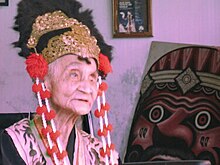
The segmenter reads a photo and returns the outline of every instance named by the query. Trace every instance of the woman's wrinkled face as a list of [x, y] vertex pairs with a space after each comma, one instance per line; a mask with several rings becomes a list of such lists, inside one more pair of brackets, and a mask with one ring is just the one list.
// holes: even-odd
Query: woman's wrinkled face
[[98, 89], [97, 88], [97, 77], [98, 79], [97, 65], [94, 59], [88, 59], [90, 63], [85, 60], [81, 60], [75, 55], [67, 55], [58, 59], [53, 63], [49, 65], [49, 70], [53, 70], [51, 74], [49, 71], [49, 75], [45, 82], [47, 89], [52, 93], [51, 103], [52, 107], [57, 110], [68, 110], [73, 112], [79, 115], [83, 115], [89, 113], [96, 98]]

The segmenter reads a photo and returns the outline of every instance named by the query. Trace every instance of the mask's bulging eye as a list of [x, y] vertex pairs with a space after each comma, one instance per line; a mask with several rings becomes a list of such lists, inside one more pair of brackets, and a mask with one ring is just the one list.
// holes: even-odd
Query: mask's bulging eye
[[157, 106], [153, 106], [150, 110], [149, 115], [149, 120], [154, 123], [158, 123], [159, 122], [163, 119], [164, 115], [164, 108], [162, 106], [158, 105], [155, 105]]
[[211, 116], [209, 112], [207, 111], [201, 111], [196, 115], [195, 120], [195, 126], [199, 129], [206, 129], [209, 125], [211, 121]]

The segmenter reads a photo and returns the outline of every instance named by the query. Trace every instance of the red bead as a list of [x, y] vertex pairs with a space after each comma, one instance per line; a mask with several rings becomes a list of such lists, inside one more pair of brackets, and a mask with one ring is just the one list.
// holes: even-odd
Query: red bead
[[109, 148], [112, 150], [116, 149], [115, 148], [115, 145], [113, 144], [111, 144]]
[[32, 87], [32, 91], [36, 93], [41, 91], [42, 89], [42, 88], [41, 84], [33, 84]]
[[100, 116], [100, 114], [97, 108], [94, 113], [94, 114], [98, 119]]
[[112, 131], [113, 129], [113, 128], [112, 124], [108, 124], [107, 128], [105, 125], [105, 127], [108, 131]]
[[58, 150], [57, 146], [52, 146], [54, 147], [50, 148], [48, 146], [47, 151], [48, 155], [51, 156], [52, 156], [54, 152], [55, 154]]
[[102, 132], [100, 128], [97, 133], [99, 137], [100, 136], [101, 137], [102, 136], [106, 137], [108, 132], [109, 131], [105, 128], [104, 127]]
[[104, 110], [109, 111], [110, 109], [110, 105], [107, 103], [106, 102], [104, 106], [104, 104], [101, 105]]
[[50, 121], [50, 120], [55, 118], [56, 114], [55, 110], [50, 110], [50, 112], [46, 111], [45, 115], [45, 119], [48, 121]]
[[99, 87], [99, 88], [101, 91], [105, 91], [109, 88], [108, 87], [107, 83], [103, 82], [102, 82]]
[[48, 90], [44, 91], [41, 90], [40, 93], [41, 99], [45, 100], [43, 99], [47, 98], [50, 98], [51, 96], [50, 92]]
[[36, 110], [36, 112], [38, 115], [42, 115], [43, 113], [47, 112], [47, 109], [45, 105], [41, 106], [43, 107], [38, 106]]
[[101, 138], [102, 134], [102, 133], [100, 129], [99, 129], [97, 133], [99, 137], [100, 136]]
[[100, 116], [103, 117], [104, 117], [105, 113], [106, 112], [102, 109], [100, 109]]
[[48, 134], [46, 133], [51, 133], [52, 131], [51, 125], [50, 127], [49, 124], [46, 128], [42, 128], [41, 131], [42, 135], [45, 136]]
[[56, 140], [60, 135], [61, 134], [60, 131], [55, 131], [57, 132], [52, 132], [51, 131], [50, 136], [53, 141], [57, 141]]
[[100, 151], [100, 155], [103, 157], [105, 157], [105, 155], [111, 156], [110, 155], [111, 151], [109, 147], [106, 145], [106, 150], [105, 152], [103, 148], [102, 148], [98, 151]]
[[110, 151], [109, 147], [106, 146], [106, 153], [109, 157], [110, 155]]
[[65, 157], [67, 156], [67, 152], [66, 151], [62, 151], [62, 153], [58, 152], [57, 154], [57, 158], [60, 160], [61, 160]]
[[102, 134], [105, 138], [107, 136], [108, 132], [109, 131], [105, 128], [103, 128], [103, 130]]
[[104, 116], [105, 113], [103, 109], [100, 109], [100, 112], [97, 108], [94, 113], [97, 118], [101, 117], [105, 117]]
[[104, 157], [105, 157], [105, 153], [103, 148], [101, 148], [100, 151], [99, 151], [101, 156]]

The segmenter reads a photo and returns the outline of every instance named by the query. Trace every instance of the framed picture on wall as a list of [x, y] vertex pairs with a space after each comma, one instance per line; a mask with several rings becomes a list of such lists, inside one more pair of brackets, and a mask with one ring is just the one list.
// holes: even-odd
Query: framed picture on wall
[[0, 6], [8, 6], [8, 0], [0, 0]]
[[113, 2], [113, 37], [116, 38], [120, 38], [127, 37], [125, 38], [136, 37], [152, 37], [152, 21], [151, 0], [112, 0]]

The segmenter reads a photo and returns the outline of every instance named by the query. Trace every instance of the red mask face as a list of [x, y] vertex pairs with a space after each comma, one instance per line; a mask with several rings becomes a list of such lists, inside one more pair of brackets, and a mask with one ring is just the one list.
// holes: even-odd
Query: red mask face
[[207, 95], [204, 87], [200, 87], [203, 92], [196, 90], [189, 92], [183, 96], [179, 90], [173, 85], [164, 84], [164, 86], [158, 84], [152, 91], [149, 96], [142, 99], [137, 110], [137, 114], [132, 127], [132, 134], [130, 140], [130, 147], [127, 154], [126, 159], [130, 159], [133, 161], [137, 159], [136, 161], [168, 160], [179, 160], [183, 159], [188, 160], [209, 159], [216, 164], [220, 163], [220, 142], [218, 138], [220, 135], [220, 113], [219, 109], [220, 105], [220, 101], [213, 95]]
[[191, 48], [178, 49], [166, 54], [153, 65], [143, 81], [145, 91], [139, 100], [135, 113], [131, 129], [125, 160], [127, 162], [132, 162], [164, 160], [210, 160], [213, 165], [220, 165], [220, 100], [219, 80], [220, 66], [220, 52], [217, 50], [206, 48], [191, 47]]

